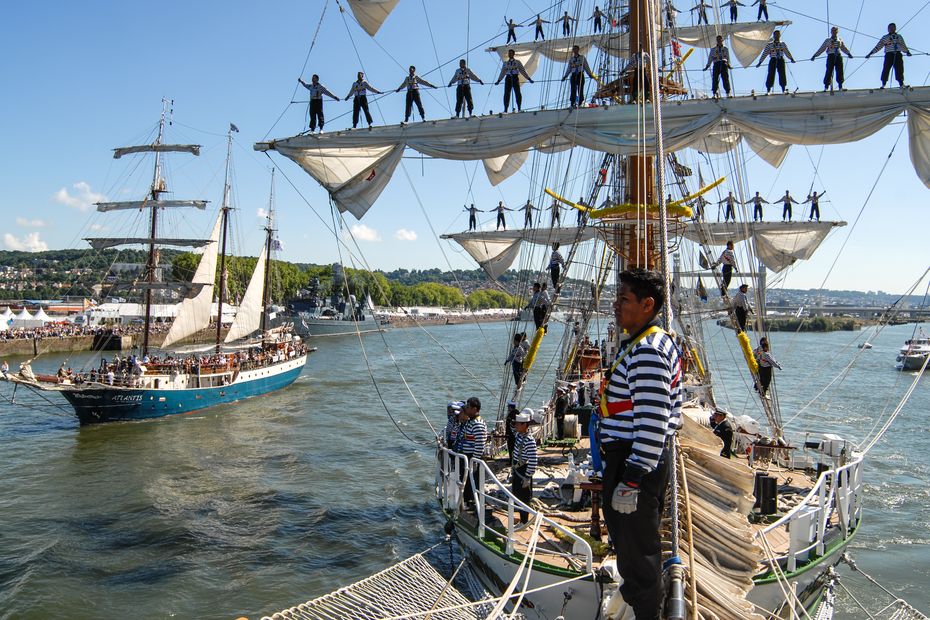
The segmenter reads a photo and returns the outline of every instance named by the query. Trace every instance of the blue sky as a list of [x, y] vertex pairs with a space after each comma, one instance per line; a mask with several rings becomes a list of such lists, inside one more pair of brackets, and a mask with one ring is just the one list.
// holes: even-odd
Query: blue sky
[[[499, 68], [497, 56], [482, 51], [490, 44], [504, 44], [503, 16], [523, 21], [541, 11], [545, 18], [565, 10], [589, 17], [595, 2], [403, 0], [373, 40], [332, 0], [270, 2], [166, 1], [158, 3], [85, 1], [7, 5], [0, 31], [4, 96], [0, 100], [2, 124], [0, 248], [15, 249], [86, 247], [81, 237], [114, 234], [114, 217], [95, 214], [89, 206], [94, 200], [139, 198], [150, 178], [148, 169], [134, 173], [127, 190], [124, 181], [135, 162], [113, 161], [110, 149], [150, 138], [165, 96], [174, 99], [174, 121], [168, 139], [204, 145], [200, 159], [173, 158], [169, 176], [177, 198], [206, 198], [214, 208], [221, 200], [225, 131], [230, 121], [240, 128], [234, 152], [240, 252], [254, 255], [260, 242], [261, 210], [267, 207], [270, 161], [251, 147], [256, 140], [294, 135], [305, 127], [305, 97], [296, 80], [316, 72], [331, 91], [345, 97], [356, 71], [363, 67], [372, 85], [384, 91], [398, 87], [409, 63], [434, 84], [445, 84], [462, 56], [485, 82], [492, 83]], [[824, 219], [846, 219], [851, 225], [830, 237], [814, 260], [793, 267], [777, 285], [793, 288], [819, 288], [844, 244], [825, 287], [903, 292], [928, 266], [926, 189], [911, 168], [905, 132], [858, 223], [852, 226], [902, 128], [901, 121], [856, 145], [792, 149], [784, 166], [777, 170], [753, 159], [749, 164], [750, 187], [771, 198], [789, 189], [802, 200], [812, 183], [828, 193], [821, 205]], [[380, 200], [361, 223], [347, 215], [343, 237], [352, 229], [367, 263], [377, 268], [471, 268], [475, 264], [455, 246], [437, 240], [435, 235], [467, 228], [466, 201], [487, 209], [501, 200], [515, 208], [540, 192], [545, 180], [526, 171], [492, 188], [478, 162], [439, 162], [409, 157]], [[861, 60], [892, 19], [916, 54], [905, 62], [908, 83], [926, 84], [930, 64], [919, 35], [930, 27], [930, 12], [920, 0], [889, 3], [783, 1], [769, 4], [772, 18], [793, 20], [783, 37], [799, 62], [790, 66], [789, 85], [805, 90], [820, 89], [824, 60], [808, 61], [826, 34], [828, 13], [857, 58], [847, 63], [847, 88], [877, 87], [881, 59]], [[272, 154], [283, 173], [277, 180], [277, 205], [286, 260], [326, 263], [339, 259], [326, 192], [289, 161]], [[377, 123], [400, 121], [403, 114], [403, 95], [385, 97], [372, 107]], [[454, 93], [442, 88], [423, 97], [429, 118], [448, 117]], [[761, 88], [765, 68], [736, 69], [733, 81], [739, 93]], [[326, 101], [327, 130], [349, 126], [351, 103]], [[476, 108], [500, 110], [502, 87], [475, 87]], [[686, 65], [693, 85], [706, 87], [705, 53], [698, 49]], [[209, 218], [193, 213], [176, 221], [185, 234], [207, 234]], [[544, 88], [528, 85], [524, 108], [539, 105]], [[687, 0], [678, 0], [682, 22], [690, 24]], [[519, 30], [521, 42], [531, 37], [530, 28]], [[554, 86], [549, 98], [562, 98]]]

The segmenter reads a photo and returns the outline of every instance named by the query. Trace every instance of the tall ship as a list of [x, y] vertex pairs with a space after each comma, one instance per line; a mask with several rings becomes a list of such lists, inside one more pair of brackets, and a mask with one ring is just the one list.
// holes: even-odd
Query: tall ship
[[[230, 163], [235, 127], [231, 124], [227, 139], [226, 171], [222, 205], [209, 239], [171, 238], [160, 235], [160, 219], [166, 212], [188, 208], [206, 210], [207, 201], [166, 199], [169, 187], [163, 173], [163, 158], [169, 153], [199, 154], [199, 145], [164, 143], [164, 137], [169, 107], [165, 101], [156, 139], [150, 144], [117, 148], [114, 153], [116, 160], [131, 154], [152, 154], [155, 169], [147, 196], [138, 201], [96, 203], [98, 212], [131, 211], [148, 212], [147, 237], [88, 238], [91, 247], [98, 250], [125, 245], [142, 245], [148, 247], [148, 257], [143, 277], [128, 286], [142, 291], [144, 306], [142, 342], [138, 351], [124, 357], [100, 358], [99, 365], [68, 372], [63, 366], [56, 375], [35, 374], [28, 362], [22, 364], [19, 373], [6, 375], [6, 379], [35, 390], [58, 393], [72, 405], [81, 424], [139, 420], [181, 414], [269, 393], [287, 387], [299, 377], [311, 352], [288, 324], [272, 328], [269, 322], [269, 292], [271, 288], [271, 253], [275, 244], [272, 207], [269, 211], [264, 244], [233, 321], [225, 336], [221, 330], [227, 278], [226, 265], [231, 192]], [[156, 280], [159, 247], [202, 247], [202, 256], [191, 281], [183, 286], [188, 292], [177, 308], [177, 316], [157, 349], [153, 343], [153, 292], [174, 285]], [[210, 327], [216, 306], [216, 327], [214, 344], [193, 353], [174, 352], [172, 347]]]
[[[721, 36], [744, 67], [760, 57], [785, 21], [755, 21], [679, 27], [671, 3], [646, 0], [602, 2], [611, 26], [594, 33], [489, 48], [503, 63], [516, 57], [528, 75], [560, 76], [568, 67], [595, 67], [593, 104], [573, 101], [523, 111], [290, 137], [255, 144], [256, 150], [287, 156], [327, 189], [336, 208], [361, 220], [374, 207], [408, 149], [430, 158], [482, 162], [492, 185], [506, 182], [526, 166], [531, 184], [527, 204], [552, 206], [519, 230], [450, 233], [493, 281], [515, 263], [550, 286], [531, 323], [514, 321], [499, 351], [513, 367], [480, 410], [490, 431], [486, 445], [458, 412], [465, 403], [449, 402], [447, 432], [436, 432], [435, 493], [449, 533], [463, 551], [470, 595], [460, 596], [450, 580], [437, 579], [417, 556], [357, 583], [276, 614], [274, 618], [500, 617], [634, 619], [630, 574], [622, 567], [644, 559], [625, 555], [604, 524], [606, 470], [597, 440], [606, 419], [627, 405], [608, 408], [605, 394], [615, 367], [639, 340], [603, 318], [620, 288], [621, 273], [638, 268], [659, 272], [666, 285], [658, 329], [671, 339], [683, 365], [673, 381], [681, 393], [681, 427], [662, 425], [669, 485], [659, 502], [661, 546], [648, 560], [660, 567], [661, 618], [678, 619], [832, 618], [836, 607], [836, 569], [852, 540], [863, 527], [867, 455], [894, 419], [860, 442], [830, 424], [816, 429], [794, 422], [804, 411], [784, 407], [772, 376], [778, 340], [766, 332], [762, 319], [768, 277], [813, 256], [825, 238], [846, 222], [821, 220], [772, 222], [749, 216], [748, 158], [780, 167], [792, 146], [851, 143], [872, 135], [907, 111], [912, 163], [921, 179], [929, 179], [930, 88], [835, 90], [778, 95], [696, 96], [685, 78], [686, 46], [709, 51]], [[704, 323], [721, 311], [733, 329], [732, 358], [721, 362], [708, 347]], [[398, 2], [350, 2], [359, 23], [372, 35]], [[532, 469], [506, 440], [515, 418], [529, 425], [536, 450]], [[751, 404], [740, 416], [720, 383], [721, 365], [741, 378]], [[713, 190], [733, 188], [723, 201], [735, 212], [714, 223], [704, 214]], [[882, 617], [925, 617], [900, 600], [885, 608]], [[561, 298], [565, 278], [590, 282], [590, 293]], [[544, 364], [537, 357], [545, 339], [558, 339], [558, 359]], [[557, 309], [572, 312], [561, 335], [550, 315]], [[568, 20], [587, 20], [592, 3], [578, 3]], [[520, 417], [508, 419], [507, 401], [515, 404]], [[562, 226], [560, 212], [571, 214], [571, 225]], [[643, 406], [631, 393], [628, 409]], [[749, 298], [736, 292], [751, 283]], [[476, 380], [473, 393], [487, 393]], [[543, 17], [527, 16], [524, 27]]]

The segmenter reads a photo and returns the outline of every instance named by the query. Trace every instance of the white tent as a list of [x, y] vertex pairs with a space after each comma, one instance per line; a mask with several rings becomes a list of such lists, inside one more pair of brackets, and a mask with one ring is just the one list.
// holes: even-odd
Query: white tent
[[22, 328], [28, 328], [41, 327], [44, 323], [40, 320], [35, 320], [32, 314], [30, 314], [25, 306], [24, 306], [20, 313], [15, 315], [11, 327], [15, 329]]
[[42, 326], [43, 324], [55, 321], [44, 311], [44, 309], [39, 305], [39, 310], [32, 316], [33, 320], [37, 321], [41, 321]]
[[0, 312], [0, 331], [4, 331], [10, 328], [12, 322], [13, 314], [8, 306], [4, 307], [2, 312]]

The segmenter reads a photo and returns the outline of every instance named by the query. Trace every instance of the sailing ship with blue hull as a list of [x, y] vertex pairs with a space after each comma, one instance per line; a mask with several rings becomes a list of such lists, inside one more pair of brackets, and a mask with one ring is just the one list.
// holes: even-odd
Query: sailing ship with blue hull
[[[28, 362], [22, 365], [19, 374], [7, 377], [13, 382], [36, 390], [58, 392], [72, 405], [81, 424], [138, 420], [188, 413], [277, 391], [291, 385], [302, 371], [311, 352], [293, 332], [291, 323], [271, 327], [268, 313], [271, 278], [271, 253], [276, 244], [273, 220], [274, 183], [273, 179], [264, 245], [233, 322], [224, 337], [221, 329], [227, 277], [226, 262], [231, 193], [230, 170], [233, 124], [227, 136], [227, 153], [223, 203], [209, 239], [176, 239], [159, 237], [159, 215], [170, 209], [187, 208], [205, 209], [207, 201], [162, 199], [169, 189], [162, 174], [164, 154], [172, 151], [199, 155], [199, 145], [166, 145], [163, 141], [168, 111], [167, 105], [161, 115], [157, 137], [152, 144], [115, 149], [115, 158], [134, 153], [154, 153], [154, 176], [148, 195], [141, 201], [96, 203], [98, 212], [129, 210], [149, 211], [148, 238], [88, 238], [92, 248], [101, 249], [128, 244], [146, 244], [149, 250], [144, 279], [130, 286], [144, 290], [144, 329], [141, 350], [124, 358], [101, 359], [99, 366], [74, 373], [60, 369], [57, 375], [34, 374]], [[177, 316], [157, 351], [151, 341], [153, 291], [174, 286], [156, 280], [159, 246], [203, 247], [203, 253], [191, 282], [184, 285], [188, 292], [178, 306]], [[215, 343], [195, 353], [176, 353], [170, 348], [211, 326], [214, 310], [217, 317]]]

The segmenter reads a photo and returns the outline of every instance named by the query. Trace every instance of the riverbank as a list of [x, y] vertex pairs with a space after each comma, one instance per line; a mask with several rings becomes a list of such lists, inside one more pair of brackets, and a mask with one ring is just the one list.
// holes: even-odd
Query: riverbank
[[[776, 317], [764, 319], [764, 331], [771, 332], [815, 332], [819, 333], [839, 331], [857, 331], [866, 326], [873, 325], [878, 322], [847, 317]], [[717, 325], [729, 328], [734, 328], [729, 318], [717, 319]], [[751, 323], [747, 325], [746, 331], [754, 331]]]

